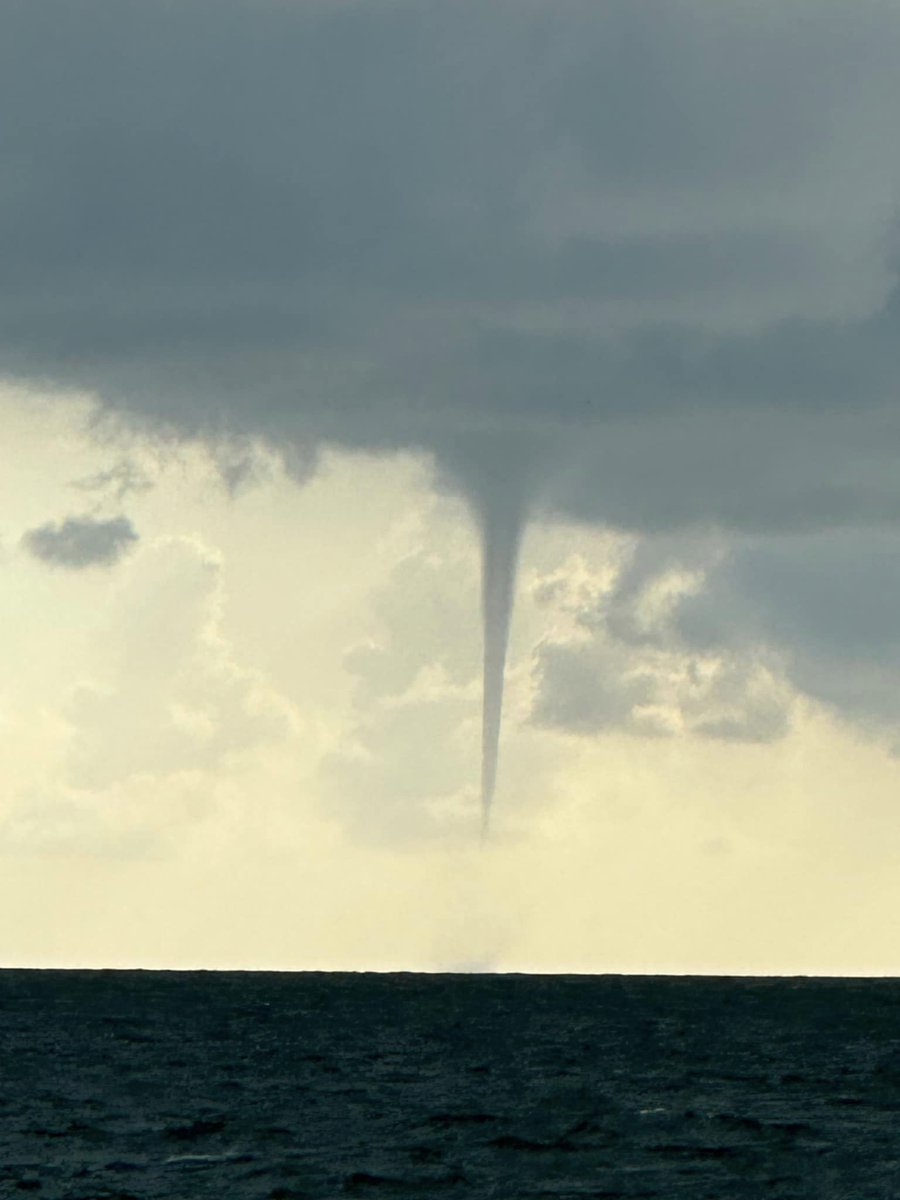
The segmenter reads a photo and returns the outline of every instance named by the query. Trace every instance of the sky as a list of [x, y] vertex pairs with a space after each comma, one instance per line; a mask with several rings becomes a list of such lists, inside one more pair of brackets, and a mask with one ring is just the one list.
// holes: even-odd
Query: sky
[[[900, 741], [900, 293], [896, 280], [900, 5], [882, 0], [795, 0], [730, 7], [706, 0], [588, 3], [572, 0], [331, 0], [7, 0], [0, 11], [0, 252], [0, 662], [0, 961], [6, 965], [897, 974]], [[496, 792], [481, 840], [483, 636], [502, 668], [509, 592], [513, 600]]]

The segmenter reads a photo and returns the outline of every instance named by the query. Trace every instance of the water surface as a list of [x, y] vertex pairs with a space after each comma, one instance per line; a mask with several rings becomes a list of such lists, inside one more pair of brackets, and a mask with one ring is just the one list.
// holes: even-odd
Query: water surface
[[900, 1193], [900, 982], [869, 980], [755, 980], [682, 978], [40, 971], [1, 971], [0, 976], [0, 1195], [93, 1200], [100, 1197], [195, 1197], [262, 1198], [375, 1197], [519, 1198], [646, 1197], [722, 1200], [797, 1197], [889, 1200]]

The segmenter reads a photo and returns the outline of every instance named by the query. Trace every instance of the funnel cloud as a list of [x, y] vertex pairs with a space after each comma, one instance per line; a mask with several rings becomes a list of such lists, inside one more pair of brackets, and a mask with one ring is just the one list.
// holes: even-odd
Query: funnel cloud
[[482, 512], [483, 691], [481, 800], [482, 810], [482, 836], [487, 836], [497, 777], [499, 743], [504, 691], [504, 673], [514, 597], [519, 550], [525, 514], [521, 507], [513, 503], [491, 507]]

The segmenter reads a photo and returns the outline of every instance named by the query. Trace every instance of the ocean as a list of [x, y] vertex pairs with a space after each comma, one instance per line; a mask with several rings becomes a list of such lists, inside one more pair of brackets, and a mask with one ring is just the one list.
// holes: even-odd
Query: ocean
[[0, 1195], [73, 1200], [212, 1197], [281, 1200], [304, 1197], [599, 1198], [653, 1197], [722, 1200], [799, 1197], [887, 1200], [900, 1196], [900, 981], [663, 977], [0, 970]]

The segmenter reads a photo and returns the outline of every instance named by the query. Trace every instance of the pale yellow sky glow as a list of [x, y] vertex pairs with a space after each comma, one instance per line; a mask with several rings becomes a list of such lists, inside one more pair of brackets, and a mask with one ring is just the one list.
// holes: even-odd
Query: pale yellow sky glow
[[[410, 458], [327, 456], [319, 474], [301, 487], [257, 451], [254, 478], [231, 497], [209, 452], [187, 445], [174, 450], [89, 429], [87, 400], [56, 403], [7, 388], [0, 398], [5, 455], [0, 487], [0, 961], [2, 965], [782, 973], [897, 973], [900, 762], [890, 754], [892, 735], [825, 708], [780, 671], [778, 659], [741, 649], [689, 654], [661, 634], [679, 596], [704, 586], [696, 562], [659, 570], [625, 615], [649, 633], [616, 640], [597, 613], [637, 548], [633, 540], [588, 527], [535, 524], [525, 542], [513, 632], [494, 831], [487, 845], [478, 846], [480, 643], [477, 539], [463, 504], [433, 490], [427, 464]], [[116, 562], [75, 570], [41, 561], [21, 539], [34, 528], [86, 513], [99, 520], [127, 515], [139, 536]], [[125, 462], [143, 486], [115, 493]]]

